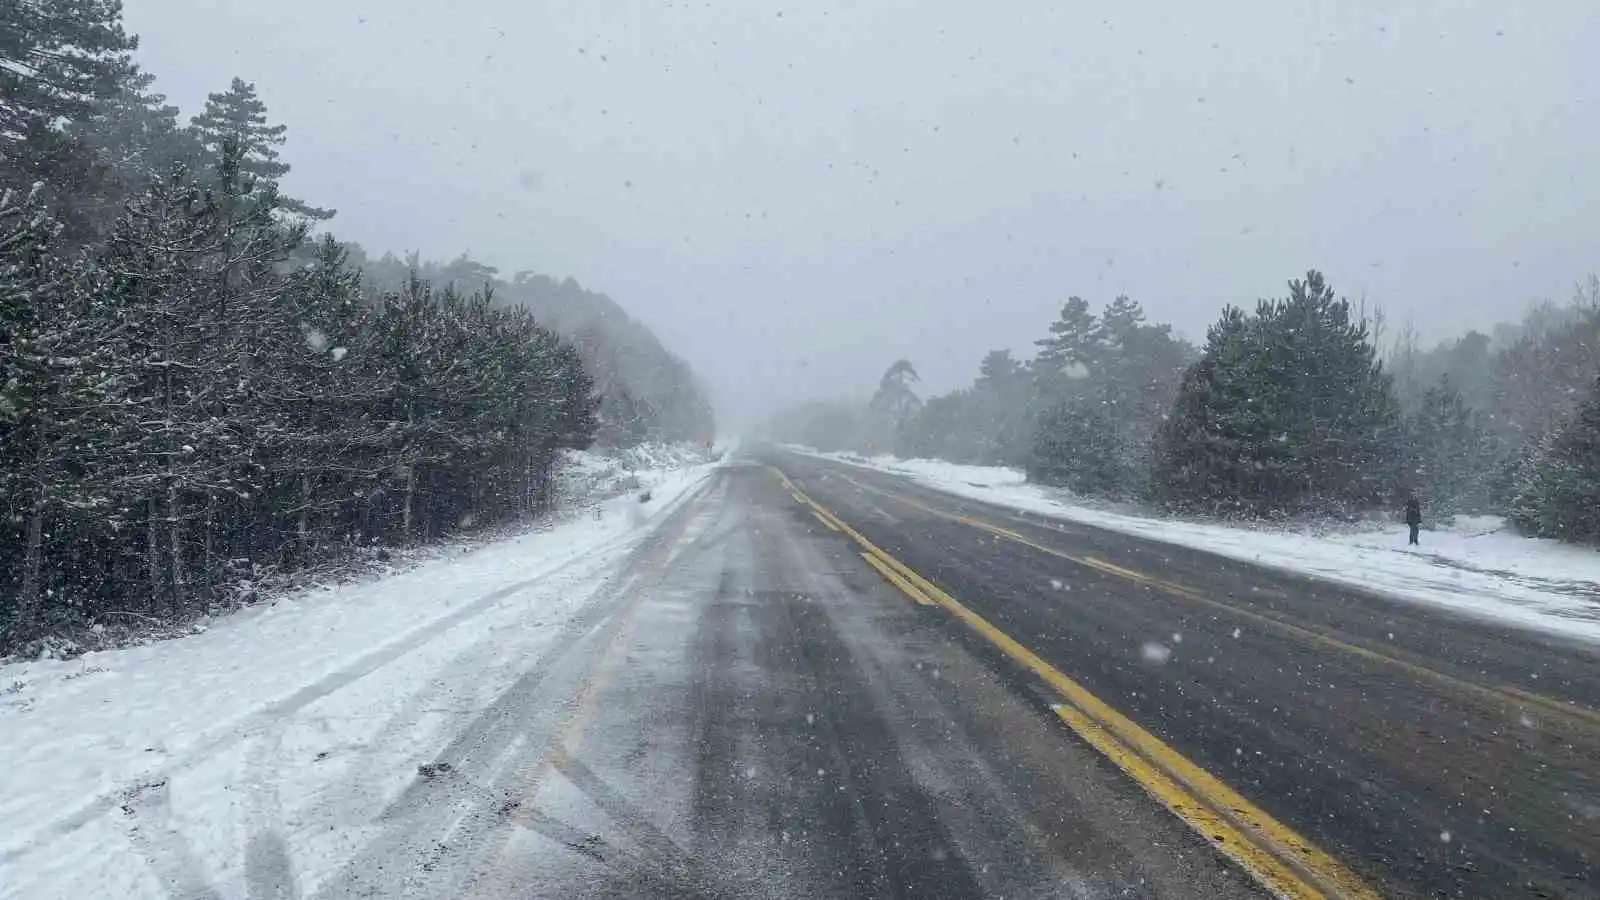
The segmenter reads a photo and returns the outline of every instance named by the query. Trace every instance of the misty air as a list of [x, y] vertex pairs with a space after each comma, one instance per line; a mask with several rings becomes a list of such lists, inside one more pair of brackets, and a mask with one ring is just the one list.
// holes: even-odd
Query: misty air
[[1060, 4], [687, 2], [0, 0], [0, 759], [0, 898], [1078, 898], [1595, 898], [1600, 891], [1600, 184], [1594, 173], [1600, 8], [1579, 0], [1517, 8], [1485, 1]]

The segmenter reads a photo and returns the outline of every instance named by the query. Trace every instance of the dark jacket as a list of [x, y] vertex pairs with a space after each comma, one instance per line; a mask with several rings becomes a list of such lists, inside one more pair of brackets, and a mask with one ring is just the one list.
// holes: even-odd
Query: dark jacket
[[1405, 515], [1405, 522], [1409, 525], [1419, 525], [1422, 519], [1421, 514], [1420, 501], [1414, 497], [1407, 500]]

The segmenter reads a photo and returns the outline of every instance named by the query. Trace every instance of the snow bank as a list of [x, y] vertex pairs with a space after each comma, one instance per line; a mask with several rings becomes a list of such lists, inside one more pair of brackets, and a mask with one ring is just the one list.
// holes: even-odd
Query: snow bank
[[[649, 503], [626, 493], [551, 526], [379, 579], [300, 592], [222, 618], [198, 635], [133, 648], [0, 666], [0, 752], [6, 775], [0, 782], [0, 896], [164, 896], [173, 889], [171, 865], [224, 872], [239, 867], [237, 831], [258, 816], [293, 820], [340, 783], [375, 778], [362, 802], [404, 785], [460, 718], [484, 707], [554, 638], [633, 546], [703, 483], [713, 466], [704, 464], [635, 472], [653, 491]], [[138, 800], [143, 828], [126, 823], [117, 807]], [[189, 833], [183, 854], [161, 844], [178, 829]], [[182, 818], [189, 828], [151, 817]], [[263, 814], [261, 803], [285, 808]], [[215, 847], [203, 843], [215, 831]]]
[[1497, 517], [1460, 517], [1451, 525], [1424, 532], [1422, 547], [1408, 547], [1404, 526], [1340, 532], [1185, 521], [1092, 508], [1075, 501], [1067, 492], [1026, 482], [1025, 475], [1018, 469], [954, 464], [936, 460], [862, 456], [791, 448], [796, 452], [901, 475], [948, 493], [1213, 553], [1230, 558], [1309, 575], [1523, 627], [1549, 631], [1600, 643], [1600, 551], [1556, 542], [1518, 536]]
[[663, 478], [673, 471], [712, 462], [719, 455], [708, 454], [701, 448], [687, 444], [648, 442], [630, 448], [597, 448], [581, 451], [566, 451], [557, 470], [559, 504], [566, 506], [582, 506], [629, 491], [650, 490]]

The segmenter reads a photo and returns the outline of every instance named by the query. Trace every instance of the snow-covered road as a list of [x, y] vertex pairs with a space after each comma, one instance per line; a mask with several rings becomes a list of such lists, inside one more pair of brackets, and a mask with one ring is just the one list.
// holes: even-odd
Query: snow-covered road
[[206, 633], [154, 645], [0, 668], [12, 689], [0, 697], [0, 895], [6, 898], [691, 897], [1253, 897], [1301, 879], [1356, 888], [1288, 896], [1502, 896], [1515, 885], [1556, 897], [1593, 897], [1600, 662], [1589, 645], [1089, 526], [1020, 515], [857, 467], [757, 448], [726, 463], [650, 480], [651, 502], [627, 494], [554, 527], [361, 585], [299, 595], [219, 621]]
[[325, 597], [304, 596], [222, 622], [207, 634], [137, 649], [7, 668], [24, 686], [0, 706], [0, 746], [11, 767], [0, 793], [1, 896], [23, 898], [645, 897], [1054, 896], [1259, 897], [1242, 871], [1217, 865], [1210, 847], [1119, 776], [929, 620], [793, 499], [766, 467], [745, 464], [687, 473], [656, 491], [643, 522], [622, 497], [602, 515]]
[[624, 563], [662, 540], [657, 529], [703, 487], [712, 467], [702, 466], [658, 476], [649, 504], [627, 493], [558, 525], [378, 580], [300, 593], [220, 620], [201, 635], [69, 660], [26, 662], [0, 668], [0, 756], [6, 763], [0, 790], [0, 893], [7, 897], [291, 896], [368, 840], [374, 818], [473, 721], [482, 721], [543, 660], [555, 660], [588, 632]]

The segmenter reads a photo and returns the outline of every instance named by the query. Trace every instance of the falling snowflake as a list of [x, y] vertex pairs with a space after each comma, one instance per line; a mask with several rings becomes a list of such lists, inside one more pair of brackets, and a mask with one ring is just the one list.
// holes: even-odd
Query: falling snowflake
[[1165, 664], [1171, 657], [1172, 651], [1169, 647], [1155, 642], [1147, 642], [1141, 648], [1142, 658], [1147, 662], [1154, 664]]

